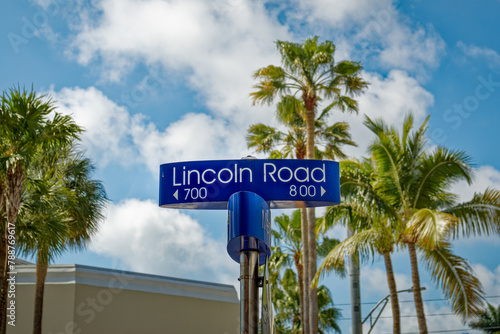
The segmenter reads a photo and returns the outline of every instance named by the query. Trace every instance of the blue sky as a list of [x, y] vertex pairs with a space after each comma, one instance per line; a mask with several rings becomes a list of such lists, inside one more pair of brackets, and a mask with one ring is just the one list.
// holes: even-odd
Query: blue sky
[[[500, 189], [499, 123], [500, 87], [500, 20], [500, 1], [393, 1], [389, 0], [315, 1], [186, 0], [103, 0], [87, 1], [49, 0], [17, 1], [9, 0], [4, 3], [0, 23], [0, 88], [4, 90], [19, 84], [53, 96], [60, 112], [72, 114], [86, 130], [82, 145], [98, 166], [96, 177], [103, 181], [111, 201], [100, 232], [87, 252], [64, 254], [57, 263], [76, 263], [233, 284], [237, 286], [238, 267], [226, 253], [226, 213], [214, 211], [180, 211], [157, 208], [158, 168], [161, 163], [188, 160], [219, 159], [237, 159], [250, 153], [243, 139], [249, 125], [259, 122], [276, 125], [272, 107], [253, 107], [248, 97], [253, 83], [251, 73], [258, 68], [280, 62], [274, 44], [276, 40], [301, 41], [313, 35], [333, 41], [337, 45], [336, 59], [359, 60], [364, 66], [363, 76], [371, 85], [360, 99], [360, 115], [344, 115], [335, 110], [330, 117], [332, 121], [349, 120], [358, 148], [348, 151], [354, 158], [363, 156], [371, 136], [362, 124], [363, 113], [400, 126], [406, 112], [412, 109], [419, 123], [430, 115], [430, 144], [469, 152], [476, 167], [476, 180], [472, 188], [460, 183], [454, 188], [465, 200], [489, 186]], [[456, 241], [456, 252], [467, 257], [481, 280], [488, 296], [500, 296], [499, 238], [484, 238]], [[362, 266], [362, 302], [375, 302], [388, 294], [381, 260]], [[426, 306], [430, 331], [465, 328], [454, 316], [431, 316], [450, 312], [444, 301], [427, 301]], [[407, 253], [401, 252], [393, 256], [400, 289], [411, 288]], [[348, 304], [347, 281], [329, 277], [324, 282], [332, 290], [336, 303]], [[413, 332], [417, 325], [411, 303], [403, 303], [404, 332]], [[422, 269], [426, 300], [443, 298]], [[390, 332], [390, 320], [382, 319], [376, 328], [379, 333]], [[367, 314], [374, 304], [363, 304], [363, 313]], [[339, 228], [333, 233], [341, 239], [346, 233]], [[344, 332], [349, 332], [350, 321], [342, 321]], [[342, 305], [344, 317], [350, 318], [349, 308]], [[489, 298], [490, 303], [500, 304], [500, 298]]]

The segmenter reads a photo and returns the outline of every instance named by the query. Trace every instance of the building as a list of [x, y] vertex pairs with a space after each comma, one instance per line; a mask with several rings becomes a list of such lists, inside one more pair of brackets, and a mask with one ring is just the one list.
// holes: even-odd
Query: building
[[[45, 286], [43, 322], [43, 334], [157, 334], [161, 333], [190, 334], [198, 333], [211, 334], [239, 334], [239, 302], [236, 291], [233, 286], [101, 268], [72, 264], [74, 265], [49, 265]], [[35, 264], [20, 264], [16, 266], [15, 315], [15, 327], [7, 326], [7, 334], [24, 334], [32, 332], [35, 285]]]

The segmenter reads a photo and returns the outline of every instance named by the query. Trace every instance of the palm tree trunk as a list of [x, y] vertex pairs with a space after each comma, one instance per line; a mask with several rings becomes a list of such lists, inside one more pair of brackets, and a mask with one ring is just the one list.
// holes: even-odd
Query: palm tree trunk
[[308, 283], [310, 298], [310, 328], [312, 334], [318, 334], [318, 306], [317, 287], [311, 287], [311, 283], [317, 270], [316, 245], [317, 244], [316, 239], [315, 225], [316, 220], [315, 213], [315, 208], [307, 208], [308, 215], [309, 233], [308, 232], [309, 246], [310, 250], [314, 250], [314, 252], [310, 251], [309, 254], [309, 278]]
[[5, 230], [3, 231], [4, 241], [4, 250], [6, 254], [4, 261], [4, 267], [2, 271], [3, 280], [0, 284], [2, 285], [0, 296], [0, 334], [6, 334], [7, 318], [6, 310], [7, 304], [7, 291], [8, 285], [6, 280], [8, 255], [8, 245], [6, 237], [8, 228], [10, 226], [15, 226], [16, 221], [21, 202], [23, 183], [25, 179], [24, 169], [18, 162], [13, 170], [8, 170], [6, 174], [6, 183], [7, 185], [5, 189], [6, 195], [5, 201], [6, 215]]
[[[318, 334], [318, 316], [317, 293], [317, 288], [311, 289], [311, 282], [317, 270], [316, 261], [316, 244], [315, 221], [315, 212], [314, 208], [308, 208], [307, 231], [308, 248], [309, 252], [308, 256], [306, 257], [307, 261], [303, 265], [308, 268], [307, 278], [305, 279], [306, 289], [309, 290], [309, 312], [310, 334]], [[308, 96], [306, 91], [303, 95], [304, 104], [306, 111], [306, 124], [307, 136], [306, 140], [307, 152], [307, 159], [315, 159], [315, 118], [316, 96]]]
[[6, 275], [7, 271], [7, 259], [8, 261], [7, 252], [7, 244], [6, 240], [7, 226], [7, 219], [5, 222], [4, 230], [1, 234], [0, 239], [0, 257], [1, 269], [0, 273], [1, 277], [0, 286], [0, 333], [4, 334], [6, 333], [7, 315], [7, 295], [8, 283]]
[[306, 110], [306, 130], [307, 134], [306, 141], [306, 150], [307, 154], [306, 155], [307, 159], [315, 159], [315, 152], [314, 148], [315, 144], [315, 110], [316, 98], [309, 98], [303, 95], [303, 98]]
[[304, 299], [304, 272], [301, 257], [301, 253], [299, 253], [294, 256], [295, 265], [297, 269], [299, 293], [300, 313], [300, 318], [303, 325], [303, 320], [305, 316]]
[[[353, 255], [349, 255], [349, 268], [351, 300], [351, 312], [352, 330], [352, 334], [362, 334], [361, 302], [360, 291], [360, 278], [359, 257], [357, 253]], [[348, 237], [355, 235], [352, 229], [348, 227], [347, 232]]]
[[41, 334], [42, 332], [43, 305], [45, 281], [47, 273], [48, 267], [48, 261], [47, 256], [41, 255], [39, 251], [37, 256], [36, 273], [36, 279], [35, 298], [34, 311], [33, 330], [33, 334]]
[[309, 269], [307, 265], [307, 260], [309, 255], [309, 251], [308, 232], [308, 225], [307, 212], [305, 208], [300, 208], [301, 216], [301, 232], [303, 249], [302, 254], [302, 265], [303, 269], [302, 284], [300, 284], [300, 289], [302, 292], [303, 298], [301, 306], [302, 326], [302, 333], [309, 334], [310, 330], [309, 325], [309, 291], [310, 293], [309, 285], [307, 283], [309, 276]]
[[394, 275], [390, 253], [383, 254], [385, 263], [387, 276], [388, 285], [390, 293], [393, 321], [393, 334], [401, 334], [400, 321], [400, 312], [399, 303], [396, 284], [395, 280]]
[[418, 267], [417, 256], [416, 252], [415, 243], [408, 243], [411, 264], [413, 288], [414, 298], [417, 315], [420, 334], [427, 334], [428, 332], [426, 324], [423, 301], [422, 300], [420, 283]]

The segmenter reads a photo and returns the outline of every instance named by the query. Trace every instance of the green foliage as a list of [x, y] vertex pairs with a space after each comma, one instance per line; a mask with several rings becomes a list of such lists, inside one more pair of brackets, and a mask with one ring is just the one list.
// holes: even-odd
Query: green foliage
[[[306, 124], [304, 108], [304, 103], [292, 96], [285, 95], [277, 105], [276, 114], [279, 121], [287, 126], [288, 130], [286, 133], [272, 127], [260, 123], [250, 126], [246, 139], [249, 148], [255, 148], [255, 152], [269, 153], [271, 158], [292, 158], [303, 159], [306, 155]], [[349, 124], [345, 122], [337, 122], [329, 126], [321, 119], [316, 119], [315, 134], [317, 144], [315, 156], [316, 159], [345, 159], [347, 157], [343, 150], [344, 145], [356, 146], [356, 143], [351, 139], [350, 128]]]
[[97, 232], [99, 224], [104, 218], [102, 213], [107, 201], [105, 191], [101, 182], [91, 178], [94, 168], [93, 163], [79, 152], [75, 151], [74, 143], [66, 145], [37, 151], [27, 172], [27, 181], [23, 193], [17, 231], [20, 251], [27, 257], [38, 253], [38, 257], [48, 263], [55, 257], [68, 248], [82, 248], [88, 243], [92, 235]]
[[[294, 270], [300, 273], [302, 265], [301, 255], [302, 249], [300, 218], [300, 210], [296, 210], [290, 215], [283, 214], [275, 218], [272, 234], [273, 244], [272, 253], [269, 262], [269, 269], [272, 300], [275, 312], [276, 333], [299, 333], [301, 329], [300, 302], [298, 276]], [[328, 329], [332, 329], [341, 332], [336, 321], [340, 316], [339, 310], [333, 307], [333, 302], [329, 290], [324, 286], [319, 286], [318, 291], [319, 323], [319, 332], [322, 333]], [[324, 237], [318, 245], [317, 252], [320, 257], [329, 253], [340, 241]], [[340, 275], [344, 275], [346, 271], [342, 263], [336, 269]]]
[[495, 308], [492, 304], [487, 304], [487, 307], [481, 311], [475, 320], [469, 323], [469, 326], [474, 329], [479, 329], [486, 333], [493, 334], [500, 334], [500, 305]]
[[39, 147], [46, 149], [64, 143], [77, 139], [82, 130], [79, 126], [75, 124], [71, 117], [67, 115], [61, 115], [55, 111], [54, 103], [46, 96], [42, 95], [37, 95], [31, 88], [31, 92], [19, 87], [10, 89], [8, 92], [3, 92], [1, 97], [0, 116], [2, 123], [0, 127], [0, 163], [4, 171], [14, 168], [18, 162], [24, 166], [29, 165], [30, 158], [34, 156]]
[[[342, 111], [358, 112], [358, 103], [347, 95], [357, 95], [369, 85], [358, 76], [362, 68], [360, 63], [349, 61], [343, 61], [336, 63], [334, 59], [335, 45], [330, 41], [318, 42], [318, 37], [307, 38], [303, 43], [296, 43], [284, 41], [277, 41], [276, 45], [281, 57], [282, 67], [271, 65], [257, 70], [254, 74], [254, 78], [260, 81], [254, 86], [255, 90], [250, 95], [255, 103], [272, 103], [278, 95], [282, 97], [289, 95], [300, 96], [305, 103], [310, 97], [315, 101], [322, 97], [334, 100], [325, 110], [329, 111], [333, 106]], [[341, 88], [345, 89], [346, 95], [342, 94]]]
[[[301, 325], [300, 308], [297, 275], [292, 269], [285, 269], [283, 276], [272, 289], [272, 299], [276, 314], [275, 316], [276, 334], [291, 333], [301, 333]], [[322, 285], [318, 288], [319, 329], [320, 334], [331, 331], [332, 330], [340, 334], [340, 328], [337, 322], [341, 315], [340, 309], [334, 307], [333, 301], [330, 290], [326, 286]]]
[[469, 156], [462, 151], [452, 151], [440, 146], [428, 151], [426, 145], [427, 118], [420, 127], [414, 129], [414, 117], [410, 114], [405, 117], [402, 131], [387, 125], [381, 119], [375, 120], [365, 117], [365, 124], [376, 136], [370, 147], [371, 158], [360, 161], [346, 161], [341, 163], [341, 182], [342, 204], [336, 207], [329, 208], [320, 227], [324, 231], [337, 223], [348, 224], [357, 234], [345, 240], [328, 254], [319, 271], [327, 270], [331, 266], [341, 262], [346, 255], [359, 253], [362, 260], [377, 254], [391, 253], [394, 247], [404, 248], [406, 244], [415, 244], [433, 279], [450, 301], [453, 311], [465, 320], [479, 313], [483, 300], [481, 286], [465, 259], [452, 254], [449, 239], [459, 236], [499, 234], [500, 192], [489, 188], [482, 194], [476, 194], [471, 201], [456, 204], [458, 196], [450, 191], [452, 185], [459, 181], [472, 182], [472, 168]]

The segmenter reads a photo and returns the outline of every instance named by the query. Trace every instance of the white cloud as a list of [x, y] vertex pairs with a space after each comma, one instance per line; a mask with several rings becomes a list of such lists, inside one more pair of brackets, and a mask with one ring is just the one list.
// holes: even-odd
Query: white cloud
[[420, 79], [426, 79], [427, 76], [425, 72], [425, 68], [435, 68], [439, 63], [440, 58], [444, 53], [445, 43], [436, 31], [429, 25], [425, 30], [422, 26], [414, 30], [406, 26], [401, 25], [388, 27], [386, 39], [383, 43], [379, 55], [380, 64], [387, 68], [396, 68], [411, 71]]
[[134, 161], [134, 150], [129, 141], [131, 118], [127, 110], [123, 107], [119, 106], [108, 98], [99, 90], [93, 87], [85, 89], [76, 87], [74, 88], [64, 88], [57, 92], [52, 91], [50, 94], [58, 106], [57, 111], [65, 114], [72, 115], [76, 123], [82, 127], [85, 131], [82, 136], [84, 149], [101, 165], [105, 165], [114, 160], [119, 160], [123, 165]]
[[398, 11], [397, 6], [392, 0], [382, 0], [370, 1], [366, 0], [344, 1], [338, 0], [334, 1], [320, 0], [311, 2], [311, 1], [298, 0], [299, 8], [297, 16], [311, 24], [311, 30], [317, 30], [320, 22], [331, 35], [335, 36], [335, 42], [339, 50], [343, 50], [338, 56], [354, 59], [363, 58], [371, 61], [375, 59], [380, 67], [387, 69], [400, 69], [410, 72], [420, 80], [426, 80], [429, 75], [428, 70], [438, 66], [441, 58], [445, 51], [445, 43], [432, 25], [422, 26], [418, 24], [414, 27], [412, 22]]
[[57, 92], [51, 91], [50, 95], [56, 100], [59, 112], [72, 115], [77, 123], [85, 129], [82, 138], [84, 147], [89, 155], [102, 167], [112, 162], [124, 165], [143, 163], [156, 175], [160, 164], [172, 161], [178, 161], [212, 159], [237, 159], [250, 153], [246, 147], [245, 136], [247, 125], [233, 120], [226, 120], [202, 113], [187, 113], [179, 120], [170, 124], [165, 129], [160, 129], [145, 116], [141, 114], [130, 115], [126, 108], [118, 105], [93, 86], [85, 89], [77, 88], [65, 88]]
[[[103, 167], [112, 161], [124, 165], [138, 163], [145, 163], [155, 175], [160, 164], [165, 162], [210, 159], [237, 159], [252, 152], [246, 148], [245, 135], [251, 120], [238, 117], [221, 117], [200, 113], [188, 113], [175, 122], [170, 124], [165, 128], [159, 128], [142, 114], [131, 115], [128, 110], [112, 101], [94, 86], [86, 89], [76, 87], [50, 93], [58, 103], [58, 110], [66, 114], [72, 114], [76, 122], [85, 128], [83, 139], [84, 145], [90, 155]], [[362, 75], [371, 83], [369, 89], [359, 97], [360, 114], [364, 113], [373, 118], [383, 117], [388, 124], [401, 125], [405, 115], [409, 110], [413, 111], [417, 122], [421, 122], [425, 116], [426, 110], [433, 102], [433, 97], [405, 72], [394, 70], [385, 78], [377, 74], [367, 72]], [[347, 149], [349, 154], [359, 156], [363, 155], [372, 136], [362, 123], [362, 116], [340, 114], [333, 110], [330, 117], [332, 121], [346, 120], [350, 122], [354, 140], [360, 144], [358, 148]], [[256, 110], [256, 120], [269, 124], [275, 124], [270, 107], [253, 107], [252, 111]], [[264, 112], [262, 117], [257, 114]]]
[[491, 166], [484, 165], [486, 166], [481, 166], [475, 169], [474, 173], [475, 175], [472, 185], [468, 186], [467, 182], [463, 181], [456, 183], [451, 189], [452, 192], [459, 195], [460, 201], [467, 201], [471, 199], [475, 193], [482, 193], [488, 188], [492, 188], [500, 191], [500, 171]]
[[[481, 282], [484, 291], [486, 296], [500, 296], [500, 265], [497, 266], [493, 271], [481, 264], [474, 264], [472, 266], [475, 273], [478, 278]], [[498, 304], [499, 299], [495, 299], [489, 300], [486, 301], [494, 305]]]
[[[250, 105], [248, 95], [252, 85], [251, 75], [254, 70], [278, 59], [273, 43], [276, 38], [289, 38], [286, 28], [269, 18], [262, 3], [242, 0], [209, 2], [198, 0], [183, 1], [135, 0], [100, 0], [92, 10], [100, 10], [99, 15], [89, 13], [89, 10], [81, 9], [80, 24], [76, 26], [76, 35], [72, 44], [72, 51], [82, 65], [96, 64], [101, 67], [108, 80], [117, 81], [138, 63], [143, 62], [149, 65], [161, 64], [168, 69], [177, 70], [190, 85], [199, 92], [213, 112], [245, 121], [254, 117], [246, 111]], [[253, 114], [262, 113], [262, 110], [255, 110]]]
[[135, 199], [128, 199], [116, 204], [110, 204], [105, 221], [92, 242], [91, 249], [98, 254], [112, 257], [119, 260], [123, 265], [135, 271], [178, 277], [228, 283], [233, 283], [238, 274], [239, 265], [231, 260], [225, 249], [226, 242], [211, 238], [201, 225], [191, 217], [176, 210], [159, 208], [157, 203], [150, 200], [142, 201]]
[[333, 0], [322, 0], [314, 1], [298, 0], [299, 8], [303, 16], [311, 22], [313, 22], [318, 19], [326, 22], [335, 27], [343, 25], [348, 25], [350, 28], [353, 25], [362, 23], [367, 21], [377, 13], [384, 10], [394, 10], [392, 3], [392, 0], [377, 0], [373, 1], [367, 0], [355, 0], [351, 1]]
[[485, 47], [480, 47], [473, 45], [466, 45], [464, 42], [460, 41], [456, 44], [462, 51], [466, 56], [473, 58], [485, 58], [489, 66], [493, 69], [500, 69], [500, 54], [496, 51], [492, 49]]
[[204, 160], [221, 159], [240, 158], [236, 149], [242, 146], [243, 137], [239, 136], [238, 131], [234, 131], [234, 126], [223, 120], [214, 118], [205, 114], [200, 114], [190, 113], [183, 116], [179, 121], [172, 123], [163, 131], [159, 131], [154, 124], [150, 123], [146, 125], [144, 119], [140, 117], [135, 117], [131, 130], [134, 142], [140, 152], [143, 161], [148, 165], [150, 169], [156, 173], [158, 166], [162, 163], [174, 161]]
[[343, 120], [348, 121], [351, 126], [353, 140], [359, 144], [357, 148], [346, 148], [346, 152], [353, 156], [360, 157], [365, 155], [368, 145], [373, 138], [372, 134], [363, 124], [364, 119], [363, 113], [373, 119], [383, 118], [386, 124], [396, 126], [399, 130], [403, 123], [405, 115], [412, 110], [415, 120], [415, 127], [419, 126], [426, 116], [427, 108], [431, 106], [434, 102], [433, 96], [427, 91], [413, 78], [409, 76], [407, 72], [398, 70], [394, 70], [389, 73], [387, 77], [382, 77], [380, 74], [368, 72], [363, 73], [363, 78], [371, 84], [364, 94], [358, 97], [359, 105], [359, 115], [352, 115], [342, 114], [332, 110], [330, 117], [331, 122]]
[[[254, 82], [250, 74], [256, 69], [271, 63], [280, 64], [274, 45], [275, 39], [291, 39], [286, 27], [278, 23], [272, 11], [267, 11], [263, 3], [246, 0], [231, 0], [208, 3], [200, 0], [180, 1], [99, 0], [90, 8], [81, 8], [79, 23], [73, 26], [75, 34], [71, 50], [81, 64], [100, 69], [107, 80], [118, 80], [140, 62], [151, 66], [159, 64], [186, 80], [209, 109], [208, 114], [188, 114], [165, 129], [158, 129], [139, 116], [130, 117], [125, 123], [129, 129], [125, 141], [130, 144], [130, 139], [152, 170], [155, 165], [166, 160], [177, 160], [244, 156], [247, 152], [244, 136], [249, 125], [258, 122], [273, 123], [272, 107], [251, 107], [248, 95]], [[377, 46], [380, 57], [387, 66], [401, 68], [406, 70], [391, 70], [386, 77], [368, 71], [364, 75], [371, 85], [364, 95], [359, 97], [360, 112], [375, 117], [383, 116], [389, 124], [400, 124], [405, 113], [412, 108], [420, 121], [434, 98], [407, 72], [414, 70], [408, 64], [428, 64], [437, 62], [439, 38], [429, 29], [420, 28], [415, 31], [406, 26], [390, 0], [369, 1], [359, 0], [352, 3], [336, 1], [328, 4], [318, 1], [305, 6], [313, 11], [311, 18], [325, 18], [327, 13], [336, 13], [338, 20], [328, 21], [334, 26], [339, 21], [346, 22], [354, 20], [363, 27], [356, 33]], [[352, 155], [362, 155], [370, 137], [360, 117], [334, 114], [332, 120], [350, 120], [354, 140], [360, 144], [360, 149], [349, 150]], [[173, 138], [182, 131], [183, 139]], [[377, 23], [377, 29], [369, 28]], [[296, 9], [302, 6], [300, 1]], [[425, 59], [419, 56], [425, 54]]]

